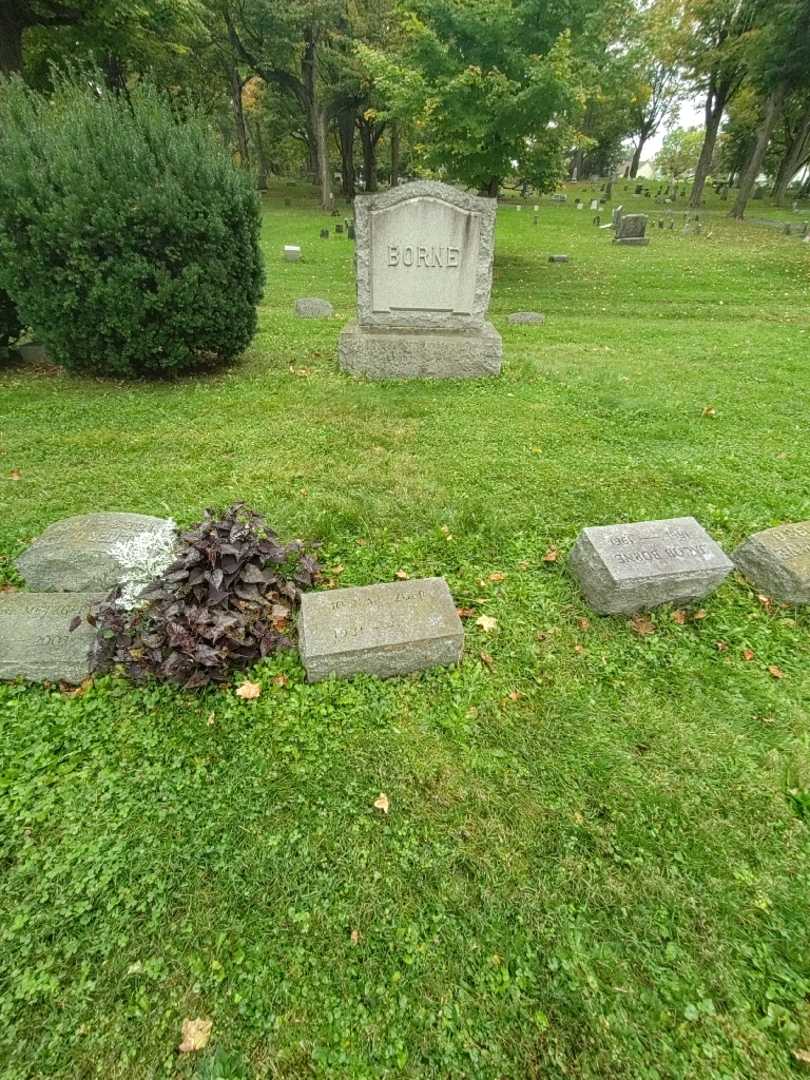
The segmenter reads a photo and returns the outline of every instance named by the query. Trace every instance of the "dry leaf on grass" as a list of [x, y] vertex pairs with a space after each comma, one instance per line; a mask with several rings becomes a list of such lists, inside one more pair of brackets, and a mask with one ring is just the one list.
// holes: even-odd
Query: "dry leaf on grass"
[[352, 929], [350, 937], [352, 944], [357, 945], [360, 940], [360, 932], [356, 929]]
[[634, 614], [627, 625], [636, 633], [643, 636], [653, 634], [656, 628], [648, 615], [642, 613]]
[[574, 647], [574, 650], [577, 654], [582, 655], [586, 653], [585, 647], [581, 644], [577, 643]]
[[380, 794], [373, 804], [375, 808], [383, 812], [384, 814], [388, 814], [390, 805], [389, 800], [386, 794], [381, 792]]
[[478, 626], [486, 633], [493, 631], [497, 628], [497, 620], [491, 616], [483, 615], [476, 620], [476, 625]]
[[489, 580], [492, 582], [501, 582], [505, 579], [506, 575], [504, 572], [496, 571], [489, 574]]
[[700, 609], [695, 611], [692, 616], [693, 620], [698, 621], [704, 620], [706, 617], [706, 612], [704, 609]]
[[282, 687], [287, 687], [289, 683], [289, 679], [287, 675], [283, 673], [279, 673], [273, 677], [272, 681], [275, 686]]
[[490, 670], [492, 670], [494, 662], [492, 656], [488, 653], [484, 651], [480, 651], [479, 655], [481, 662]]
[[772, 607], [772, 602], [771, 598], [763, 594], [758, 594], [757, 598], [759, 602], [766, 610], [770, 611]]
[[702, 413], [703, 417], [711, 418], [715, 418], [717, 414], [715, 407], [710, 405], [708, 405], [703, 408]]
[[552, 563], [557, 561], [559, 553], [557, 546], [551, 546], [546, 552], [543, 557], [543, 562], [548, 563]]
[[590, 620], [586, 617], [582, 617], [577, 620], [577, 624], [580, 630], [584, 631], [588, 631], [591, 626]]
[[20, 480], [22, 475], [20, 469], [14, 468], [9, 472], [9, 477], [11, 480], [18, 481]]
[[771, 665], [768, 667], [768, 671], [775, 679], [780, 679], [784, 677], [784, 672], [776, 665]]
[[476, 614], [475, 609], [471, 607], [461, 607], [456, 609], [458, 614], [459, 618], [464, 619], [470, 618]]
[[727, 643], [719, 640], [714, 643], [718, 652], [723, 652], [727, 651], [729, 647]]
[[400, 569], [395, 572], [395, 577], [400, 580], [408, 580], [410, 576], [404, 569]]
[[342, 564], [337, 564], [331, 568], [331, 572], [336, 575], [339, 575], [343, 573], [345, 568]]
[[755, 653], [750, 649], [747, 648], [742, 651], [742, 656], [743, 660], [748, 662], [752, 661], [755, 657]]
[[236, 692], [236, 696], [245, 700], [255, 700], [260, 696], [262, 688], [260, 684], [246, 681], [237, 688]]
[[796, 1060], [805, 1063], [810, 1064], [810, 1050], [794, 1050], [793, 1055]]
[[178, 1048], [180, 1053], [186, 1053], [198, 1051], [204, 1049], [209, 1041], [213, 1024], [212, 1020], [198, 1019], [184, 1019], [182, 1026], [182, 1040]]
[[679, 625], [684, 625], [687, 621], [688, 617], [686, 611], [682, 609], [678, 609], [672, 613], [671, 617], [674, 622]]

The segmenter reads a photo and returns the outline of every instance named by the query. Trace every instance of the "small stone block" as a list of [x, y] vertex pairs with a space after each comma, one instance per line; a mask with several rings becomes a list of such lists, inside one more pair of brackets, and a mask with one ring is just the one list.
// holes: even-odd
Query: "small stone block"
[[569, 262], [569, 255], [550, 255], [548, 259], [549, 263], [565, 263]]
[[810, 520], [763, 530], [752, 535], [732, 553], [732, 561], [759, 592], [778, 601], [796, 605], [810, 604]]
[[533, 324], [542, 325], [545, 321], [545, 316], [539, 312], [527, 311], [512, 312], [508, 317], [508, 323], [515, 325], [526, 325]]
[[346, 325], [339, 338], [339, 360], [341, 369], [351, 374], [376, 379], [447, 378], [473, 378], [498, 375], [501, 369], [502, 339], [491, 323], [485, 322], [482, 328], [463, 331], [420, 330], [364, 328], [355, 321]]
[[569, 556], [569, 567], [580, 586], [587, 602], [595, 611], [605, 614], [631, 613], [651, 608], [664, 603], [696, 600], [714, 590], [733, 568], [733, 564], [719, 546], [692, 516], [665, 520], [585, 528], [580, 534]]
[[313, 319], [324, 318], [328, 318], [332, 316], [334, 311], [333, 307], [330, 302], [319, 298], [299, 298], [295, 304], [295, 312], [299, 317]]
[[45, 592], [52, 591], [80, 592], [109, 591], [123, 580], [126, 570], [119, 558], [122, 546], [146, 534], [159, 541], [173, 525], [166, 519], [131, 513], [95, 513], [62, 519], [49, 526], [33, 544], [20, 555], [16, 562], [17, 569], [31, 589]]
[[300, 246], [294, 245], [285, 245], [283, 249], [284, 256], [286, 261], [298, 261], [301, 256], [301, 250]]
[[649, 238], [643, 237], [619, 237], [614, 239], [613, 243], [616, 244], [626, 246], [645, 246], [649, 245]]
[[320, 229], [320, 239], [328, 239], [330, 234], [328, 228]]
[[358, 673], [367, 673], [383, 678], [401, 675], [431, 667], [459, 663], [463, 652], [464, 631], [450, 591], [444, 578], [428, 578], [329, 591], [303, 593], [298, 623], [300, 655], [310, 683], [334, 676], [343, 677]]
[[344, 225], [339, 223], [335, 225], [335, 233], [338, 234], [342, 234], [344, 230]]
[[[83, 618], [91, 607], [103, 599], [103, 593], [43, 593], [13, 592], [0, 594], [0, 679], [7, 680], [19, 677], [32, 681], [62, 681], [75, 684], [79, 683], [90, 674], [89, 654], [95, 639], [95, 631]], [[78, 614], [84, 620], [73, 632], [69, 630], [70, 621]]]

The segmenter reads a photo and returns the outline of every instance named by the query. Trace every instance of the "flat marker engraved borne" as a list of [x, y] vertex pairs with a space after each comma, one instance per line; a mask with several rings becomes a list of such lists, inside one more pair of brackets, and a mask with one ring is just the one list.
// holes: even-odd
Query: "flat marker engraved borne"
[[19, 677], [34, 681], [59, 681], [78, 683], [88, 676], [90, 668], [89, 653], [95, 639], [95, 630], [84, 621], [74, 632], [69, 631], [70, 621], [77, 615], [84, 616], [92, 606], [103, 598], [104, 593], [37, 593], [18, 592], [0, 594], [0, 679], [13, 679]]
[[463, 629], [447, 584], [443, 578], [387, 583], [328, 592], [303, 593], [298, 625], [300, 654], [311, 683], [333, 675], [342, 676], [363, 672], [383, 677], [400, 675], [434, 666], [458, 663], [463, 652]]
[[693, 517], [685, 517], [659, 521], [586, 528], [579, 536], [570, 555], [569, 565], [591, 607], [602, 614], [629, 613], [650, 608], [663, 603], [696, 599], [715, 589], [733, 568], [731, 561]]
[[755, 533], [733, 552], [732, 558], [736, 566], [760, 592], [778, 601], [797, 605], [810, 603], [810, 521], [782, 525]]

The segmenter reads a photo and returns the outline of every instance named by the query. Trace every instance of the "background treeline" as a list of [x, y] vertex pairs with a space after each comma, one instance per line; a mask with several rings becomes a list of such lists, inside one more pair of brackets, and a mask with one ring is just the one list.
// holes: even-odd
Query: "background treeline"
[[635, 176], [652, 136], [675, 125], [683, 98], [699, 96], [706, 104], [702, 128], [673, 130], [657, 160], [662, 172], [691, 182], [690, 205], [699, 207], [707, 179], [729, 183], [736, 189], [732, 215], [742, 218], [759, 176], [768, 176], [776, 203], [801, 194], [810, 163], [810, 0], [471, 0], [237, 0], [5, 0], [0, 7], [0, 71], [21, 73], [30, 85], [48, 92], [56, 64], [93, 58], [113, 92], [126, 96], [145, 76], [178, 100], [189, 95], [210, 118], [238, 161], [254, 170], [260, 187], [272, 176], [311, 176], [327, 209], [338, 192], [345, 196], [411, 175], [437, 175], [493, 195], [506, 186], [547, 191], [563, 179], [624, 172]]

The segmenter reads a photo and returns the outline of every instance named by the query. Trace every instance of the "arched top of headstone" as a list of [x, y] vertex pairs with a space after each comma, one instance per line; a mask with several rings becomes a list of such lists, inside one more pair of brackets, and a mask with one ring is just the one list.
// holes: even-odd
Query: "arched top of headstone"
[[383, 193], [358, 196], [355, 201], [356, 217], [358, 312], [362, 327], [400, 327], [418, 329], [460, 329], [484, 326], [491, 288], [496, 200], [481, 197], [440, 182], [418, 180]]

